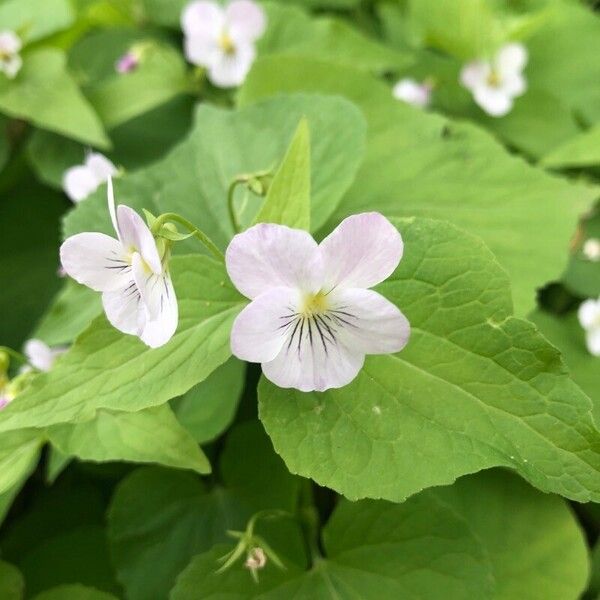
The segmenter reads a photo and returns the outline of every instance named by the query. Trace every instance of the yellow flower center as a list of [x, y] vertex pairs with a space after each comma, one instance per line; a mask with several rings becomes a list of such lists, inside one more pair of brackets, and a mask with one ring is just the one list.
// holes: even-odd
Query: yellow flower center
[[219, 45], [225, 54], [230, 55], [234, 54], [236, 49], [235, 50], [235, 45], [232, 39], [226, 31], [223, 31], [219, 39]]
[[316, 315], [320, 315], [327, 312], [330, 307], [330, 304], [327, 295], [322, 290], [315, 294], [307, 294], [304, 299], [299, 311], [303, 317], [310, 318]]
[[487, 78], [487, 83], [492, 87], [498, 87], [501, 85], [502, 81], [500, 76], [493, 68]]

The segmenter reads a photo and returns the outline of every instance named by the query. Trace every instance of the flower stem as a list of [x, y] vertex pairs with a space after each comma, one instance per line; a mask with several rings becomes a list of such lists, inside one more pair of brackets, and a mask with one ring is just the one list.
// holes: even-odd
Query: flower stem
[[314, 493], [311, 480], [303, 480], [301, 489], [299, 505], [298, 509], [300, 522], [311, 566], [316, 565], [324, 558], [319, 547], [320, 525], [320, 521], [318, 512], [314, 502]]
[[166, 222], [171, 221], [178, 223], [187, 228], [192, 233], [195, 238], [199, 240], [212, 255], [220, 261], [224, 262], [224, 255], [209, 237], [192, 223], [183, 217], [175, 213], [165, 213], [160, 215], [152, 225], [152, 233], [155, 234], [159, 232], [161, 228]]
[[4, 352], [13, 358], [23, 363], [27, 363], [28, 361], [26, 357], [22, 354], [21, 353], [10, 348], [5, 346], [0, 346], [0, 352]]
[[239, 175], [233, 179], [229, 186], [228, 191], [227, 199], [229, 215], [233, 228], [235, 233], [239, 233], [241, 229], [236, 213], [234, 204], [235, 192], [236, 189], [239, 184], [247, 183], [248, 177], [245, 175]]

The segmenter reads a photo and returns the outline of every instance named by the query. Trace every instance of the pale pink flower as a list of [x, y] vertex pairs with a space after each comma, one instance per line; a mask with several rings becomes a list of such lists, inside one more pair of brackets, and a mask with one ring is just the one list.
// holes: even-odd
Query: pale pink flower
[[590, 238], [584, 243], [583, 250], [584, 255], [589, 261], [596, 262], [600, 261], [600, 239], [594, 238]]
[[191, 63], [206, 68], [209, 80], [216, 86], [226, 88], [240, 85], [245, 79], [256, 56], [255, 42], [263, 34], [266, 27], [266, 17], [261, 7], [251, 0], [233, 0], [224, 8], [215, 2], [204, 0], [196, 0], [185, 7], [181, 19], [181, 24], [185, 37], [185, 55]]
[[597, 300], [589, 299], [582, 303], [579, 308], [578, 315], [580, 324], [584, 328], [586, 335], [586, 341], [587, 347], [590, 353], [595, 356], [600, 356], [600, 298]]
[[61, 262], [68, 275], [80, 283], [102, 293], [103, 306], [107, 317], [113, 326], [125, 333], [137, 336], [149, 347], [158, 347], [167, 343], [176, 331], [178, 320], [178, 306], [168, 267], [169, 252], [166, 248], [161, 255], [151, 231], [140, 216], [132, 209], [123, 205], [115, 206], [112, 181], [108, 178], [108, 201], [110, 214], [118, 240], [102, 233], [85, 232], [69, 237], [62, 245], [60, 250]]
[[118, 59], [115, 64], [115, 70], [120, 74], [126, 74], [131, 72], [135, 70], [139, 65], [140, 60], [138, 54], [132, 51], [128, 51]]
[[424, 82], [422, 83], [410, 78], [403, 78], [393, 87], [393, 96], [397, 99], [416, 107], [421, 108], [425, 108], [429, 106], [431, 102], [432, 86], [428, 83]]
[[22, 47], [21, 38], [12, 31], [8, 30], [0, 31], [0, 72], [3, 72], [9, 79], [13, 79], [18, 73], [22, 66], [22, 60], [19, 54]]
[[58, 357], [66, 352], [67, 348], [62, 346], [52, 348], [50, 347], [42, 341], [37, 339], [31, 339], [26, 342], [24, 348], [24, 353], [28, 360], [29, 365], [37, 370], [46, 372], [50, 370]]
[[110, 160], [100, 153], [89, 153], [86, 158], [84, 164], [72, 167], [65, 171], [63, 178], [63, 188], [68, 197], [74, 202], [78, 203], [86, 198], [111, 177], [117, 174], [117, 170], [114, 164]]
[[495, 117], [504, 116], [512, 110], [515, 98], [524, 94], [527, 88], [527, 84], [523, 71], [527, 63], [528, 57], [527, 49], [520, 43], [510, 43], [500, 49], [491, 61], [477, 60], [466, 64], [461, 71], [460, 78], [462, 85], [472, 92], [475, 102], [488, 114]]
[[226, 268], [236, 288], [253, 301], [236, 317], [231, 334], [231, 347], [234, 355], [246, 361], [261, 363], [265, 376], [280, 387], [311, 391], [342, 387], [354, 379], [363, 365], [366, 354], [381, 354], [399, 352], [408, 342], [411, 326], [398, 308], [378, 293], [368, 289], [390, 276], [402, 258], [403, 246], [401, 236], [394, 226], [379, 213], [365, 213], [346, 218], [319, 246], [307, 232], [273, 224], [259, 224], [234, 237], [226, 252]]

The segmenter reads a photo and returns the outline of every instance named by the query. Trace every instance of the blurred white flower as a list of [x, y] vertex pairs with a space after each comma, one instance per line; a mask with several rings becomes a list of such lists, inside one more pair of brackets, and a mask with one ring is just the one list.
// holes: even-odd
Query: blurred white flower
[[589, 238], [584, 244], [583, 249], [583, 253], [586, 258], [592, 262], [596, 262], [600, 261], [600, 239], [594, 238]]
[[108, 182], [108, 204], [111, 218], [118, 240], [102, 233], [84, 232], [67, 238], [60, 248], [61, 262], [66, 272], [78, 282], [102, 294], [103, 305], [107, 318], [114, 327], [125, 333], [137, 336], [147, 345], [154, 348], [166, 344], [174, 334], [178, 324], [178, 305], [168, 269], [170, 246], [164, 244], [159, 248], [153, 234], [138, 214], [129, 207], [120, 204], [116, 209], [111, 178]]
[[590, 353], [595, 356], [600, 356], [600, 298], [597, 300], [589, 299], [581, 304], [578, 313], [579, 321], [586, 333], [586, 339], [587, 347]]
[[393, 96], [397, 99], [416, 107], [423, 108], [428, 107], [431, 101], [432, 87], [429, 83], [424, 82], [422, 83], [410, 78], [403, 78], [393, 87]]
[[114, 164], [102, 154], [98, 153], [89, 153], [87, 156], [83, 165], [77, 165], [66, 170], [63, 177], [63, 188], [68, 197], [74, 202], [77, 203], [85, 199], [111, 177], [117, 174], [117, 170]]
[[515, 98], [524, 94], [527, 88], [527, 84], [523, 74], [528, 58], [527, 50], [522, 44], [511, 43], [502, 47], [491, 61], [477, 60], [466, 64], [461, 71], [460, 80], [463, 86], [470, 90], [476, 103], [488, 114], [495, 117], [500, 117], [510, 113]]
[[68, 349], [65, 347], [61, 347], [51, 348], [41, 340], [36, 339], [32, 339], [27, 341], [24, 347], [24, 352], [30, 366], [40, 371], [49, 371], [52, 367], [57, 358]]
[[224, 8], [215, 2], [204, 0], [197, 0], [186, 6], [182, 14], [181, 24], [185, 37], [185, 55], [191, 63], [206, 68], [209, 80], [216, 86], [226, 88], [240, 85], [245, 79], [256, 56], [255, 42], [263, 34], [266, 27], [266, 16], [261, 7], [251, 0], [233, 0]]
[[22, 67], [22, 60], [19, 53], [22, 47], [22, 43], [19, 37], [13, 31], [5, 30], [0, 32], [0, 71], [4, 73], [10, 79], [14, 78]]

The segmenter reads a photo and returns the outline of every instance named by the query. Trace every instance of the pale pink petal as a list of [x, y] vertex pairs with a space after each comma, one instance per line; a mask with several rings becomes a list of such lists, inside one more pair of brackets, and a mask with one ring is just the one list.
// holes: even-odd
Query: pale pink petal
[[21, 50], [22, 46], [21, 40], [17, 34], [9, 30], [5, 30], [0, 33], [0, 54], [15, 54]]
[[154, 273], [159, 274], [162, 272], [162, 265], [155, 240], [150, 230], [138, 213], [129, 207], [124, 205], [117, 206], [117, 220], [119, 233], [121, 242], [125, 248], [131, 251], [138, 251], [148, 266]]
[[215, 54], [212, 61], [208, 67], [208, 78], [215, 86], [223, 88], [235, 87], [241, 85], [244, 81], [254, 61], [256, 54], [254, 46], [248, 43], [237, 43], [234, 52], [230, 54], [221, 51]]
[[513, 99], [503, 89], [485, 86], [481, 86], [474, 91], [474, 98], [476, 102], [489, 116], [500, 117], [509, 113], [513, 106]]
[[501, 48], [497, 54], [495, 60], [495, 62], [499, 71], [502, 76], [506, 76], [514, 74], [520, 74], [523, 70], [527, 63], [528, 57], [527, 49], [522, 44], [516, 43], [510, 43]]
[[255, 298], [248, 306], [243, 309], [234, 322], [231, 334], [231, 351], [237, 358], [251, 362], [264, 362], [272, 360], [277, 356], [291, 334], [294, 325], [293, 316], [296, 312], [300, 300], [298, 292], [289, 288], [277, 287], [269, 290]]
[[96, 178], [98, 186], [99, 185], [118, 173], [115, 165], [110, 160], [100, 153], [90, 153], [86, 159], [85, 164]]
[[331, 294], [330, 300], [331, 306], [329, 313], [336, 337], [340, 337], [349, 348], [367, 354], [384, 354], [398, 352], [404, 348], [408, 342], [410, 335], [410, 324], [400, 310], [392, 303], [374, 290], [356, 289], [342, 289]]
[[139, 292], [136, 287], [134, 281], [130, 281], [127, 285], [115, 291], [106, 292], [102, 294], [102, 301], [105, 313], [109, 321], [115, 328], [124, 333], [133, 335], [140, 336], [144, 328], [146, 319], [146, 312], [141, 305], [141, 301]]
[[64, 173], [63, 180], [63, 188], [68, 197], [74, 202], [79, 202], [83, 200], [96, 190], [98, 186], [98, 182], [93, 172], [86, 166], [76, 166], [70, 168]]
[[491, 68], [488, 62], [482, 61], [474, 61], [466, 64], [461, 70], [460, 77], [461, 84], [469, 90], [473, 90], [486, 82], [491, 72]]
[[317, 244], [307, 232], [275, 224], [259, 223], [233, 238], [226, 251], [226, 265], [229, 276], [238, 290], [247, 297], [252, 299], [274, 287], [284, 287], [295, 288], [307, 292], [316, 292], [321, 288], [322, 268]]
[[195, 36], [205, 37], [217, 39], [223, 29], [225, 22], [224, 10], [216, 2], [210, 1], [198, 0], [187, 5], [182, 12], [181, 21], [181, 27], [186, 36], [190, 37]]
[[235, 40], [244, 40], [252, 42], [262, 36], [266, 28], [266, 16], [262, 8], [256, 3], [251, 0], [234, 0], [228, 4], [225, 10], [225, 14], [226, 20], [230, 34]]
[[190, 63], [204, 67], [208, 67], [218, 61], [222, 51], [218, 45], [218, 41], [199, 36], [185, 37], [184, 44], [184, 50], [186, 58]]
[[55, 355], [49, 346], [42, 341], [37, 339], [32, 339], [27, 341], [24, 347], [24, 352], [30, 365], [41, 371], [48, 371], [50, 370], [55, 359]]
[[429, 105], [431, 97], [431, 88], [412, 79], [407, 78], [399, 81], [393, 88], [393, 96], [397, 99], [416, 107], [424, 108]]
[[21, 68], [23, 63], [21, 58], [17, 53], [7, 58], [2, 61], [2, 69], [6, 75], [9, 79], [13, 79], [17, 75]]
[[346, 219], [327, 237], [322, 241], [319, 247], [324, 266], [324, 289], [328, 290], [338, 286], [368, 288], [384, 280], [392, 274], [401, 259], [403, 251], [403, 244], [401, 236], [397, 229], [381, 213], [371, 212], [351, 216]]
[[175, 293], [169, 273], [165, 272], [160, 276], [153, 276], [158, 279], [157, 285], [150, 292], [155, 299], [157, 296], [158, 312], [152, 319], [147, 316], [143, 330], [140, 336], [143, 342], [151, 348], [156, 348], [165, 344], [172, 338], [176, 331], [178, 323], [178, 306]]
[[324, 391], [328, 389], [342, 387], [350, 383], [358, 374], [364, 363], [364, 354], [348, 347], [340, 340], [334, 343], [323, 342], [312, 326], [313, 336], [311, 344], [306, 327], [300, 345], [298, 345], [298, 330], [293, 338], [285, 344], [275, 359], [271, 361], [262, 363], [263, 373], [267, 378], [278, 386], [284, 388], [295, 388], [304, 392], [317, 391]]
[[594, 356], [600, 356], [600, 326], [596, 328], [587, 332], [586, 337], [586, 341], [589, 352]]
[[131, 269], [121, 243], [117, 240], [101, 233], [86, 232], [69, 237], [61, 246], [60, 251], [61, 263], [67, 274], [78, 282], [97, 291], [112, 291], [123, 287], [131, 278]]
[[598, 326], [600, 326], [600, 300], [597, 301], [590, 299], [582, 303], [579, 308], [578, 313], [579, 322], [583, 328], [588, 329]]

